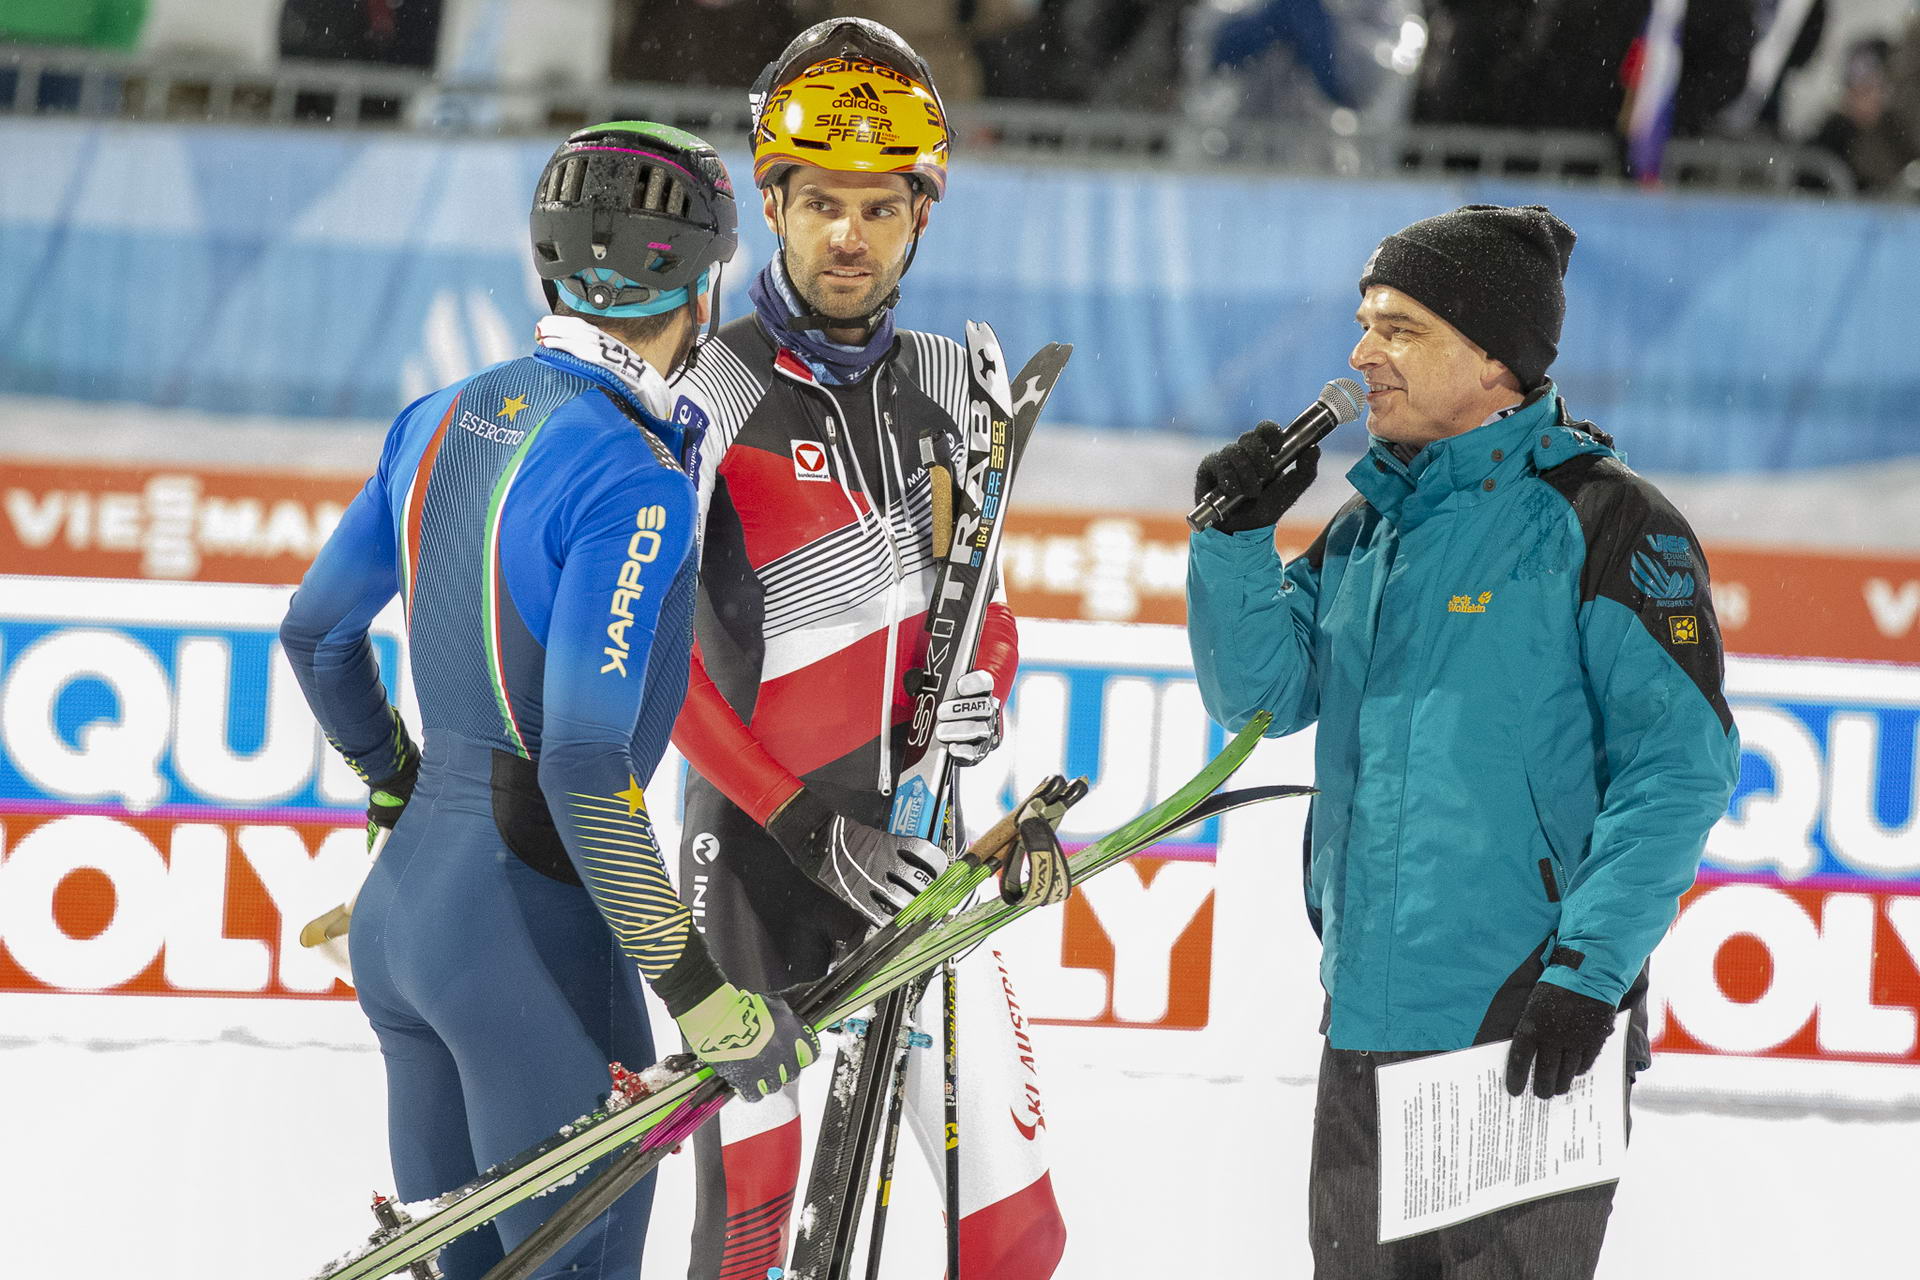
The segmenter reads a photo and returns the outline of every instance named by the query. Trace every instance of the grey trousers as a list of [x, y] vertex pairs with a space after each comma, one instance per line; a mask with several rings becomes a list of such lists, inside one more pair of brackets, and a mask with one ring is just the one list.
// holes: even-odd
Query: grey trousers
[[1325, 1046], [1319, 1072], [1309, 1188], [1309, 1233], [1317, 1280], [1592, 1280], [1616, 1189], [1612, 1183], [1565, 1193], [1499, 1211], [1465, 1223], [1383, 1245], [1378, 1242], [1378, 1124], [1375, 1070], [1379, 1065], [1425, 1056], [1419, 1053], [1375, 1053], [1341, 1050]]

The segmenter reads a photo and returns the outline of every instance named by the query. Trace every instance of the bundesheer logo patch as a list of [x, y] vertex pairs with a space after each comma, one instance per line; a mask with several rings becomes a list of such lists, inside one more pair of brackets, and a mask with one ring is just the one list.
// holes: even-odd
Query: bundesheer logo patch
[[792, 454], [795, 478], [802, 481], [830, 482], [825, 447], [818, 442], [795, 439], [792, 443]]

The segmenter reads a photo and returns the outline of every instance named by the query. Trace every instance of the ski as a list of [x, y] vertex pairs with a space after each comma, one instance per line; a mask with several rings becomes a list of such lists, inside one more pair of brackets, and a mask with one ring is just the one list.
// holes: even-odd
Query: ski
[[[867, 982], [845, 998], [849, 1000], [893, 989], [917, 974], [975, 947], [986, 938], [1042, 904], [1038, 902], [1011, 903], [997, 897], [935, 926], [895, 953]], [[1067, 857], [1075, 885], [1181, 830], [1242, 807], [1270, 800], [1314, 794], [1311, 786], [1267, 785], [1219, 793], [1188, 809], [1156, 821], [1151, 811], [1125, 828]]]
[[[552, 1216], [482, 1280], [528, 1280], [550, 1256], [660, 1163], [669, 1147], [648, 1140], [623, 1155]], [[1105, 840], [1082, 851], [1076, 881], [1098, 872], [1180, 830], [1241, 807], [1267, 800], [1313, 794], [1310, 787], [1271, 785], [1219, 793], [1181, 815], [1172, 801], [1160, 808], [1168, 811], [1165, 820], [1156, 824], [1130, 823], [1132, 834], [1126, 843], [1109, 845]], [[1020, 905], [998, 899], [923, 936], [920, 951], [941, 956], [935, 964], [948, 964], [951, 957], [978, 945], [999, 928], [1043, 903], [1039, 899]], [[873, 988], [879, 990], [914, 971], [898, 965]]]
[[[827, 976], [793, 1003], [796, 1012], [818, 1030], [829, 1032], [837, 1027], [852, 1032], [855, 1061], [876, 1034], [867, 1020], [847, 1016], [868, 1002], [845, 1003], [844, 992], [860, 984], [859, 976], [893, 960], [906, 941], [917, 937], [971, 896], [975, 888], [1005, 862], [1014, 844], [1017, 824], [1024, 816], [1056, 825], [1066, 809], [1086, 792], [1084, 780], [1070, 784], [1055, 776], [1044, 781], [1028, 798], [994, 825], [883, 930], [868, 937]], [[661, 1138], [652, 1133], [596, 1176], [589, 1186], [557, 1210], [482, 1280], [529, 1280], [554, 1253], [657, 1165], [679, 1137]], [[731, 1096], [719, 1081], [710, 1077], [700, 1090], [677, 1105], [690, 1119], [676, 1134], [690, 1133]], [[675, 1071], [700, 1068], [695, 1060], [683, 1055], [669, 1061]], [[830, 1097], [829, 1106], [846, 1106], [846, 1100]], [[850, 1076], [845, 1088], [856, 1087]]]
[[[879, 1144], [875, 1205], [868, 1251], [867, 1280], [879, 1280], [879, 1271], [906, 1101], [909, 1069], [913, 1048], [931, 1046], [931, 1039], [917, 1031], [911, 1016], [903, 1025], [902, 1034], [896, 1043], [896, 1060], [886, 1104], [885, 1128]], [[917, 1010], [930, 981], [931, 974], [921, 976], [904, 989], [907, 1009]]]
[[[615, 1187], [617, 1172], [636, 1181], [724, 1104], [730, 1092], [692, 1055], [679, 1054], [643, 1074], [648, 1091], [635, 1101], [616, 1100], [567, 1126], [548, 1140], [452, 1192], [397, 1209], [402, 1225], [381, 1228], [363, 1245], [315, 1272], [311, 1280], [378, 1280], [431, 1257], [458, 1236], [572, 1178], [597, 1161], [634, 1144], [640, 1144], [559, 1208], [515, 1255], [539, 1238], [555, 1249], [605, 1209], [626, 1186]], [[999, 822], [900, 914], [904, 916], [871, 937], [818, 985], [821, 999], [806, 998], [808, 1023], [821, 1031], [948, 958], [966, 950], [1039, 904], [1009, 903], [997, 897], [959, 915], [942, 920], [996, 870], [1031, 799]], [[1069, 857], [1076, 881], [1104, 870], [1176, 831], [1245, 804], [1312, 791], [1304, 787], [1262, 787], [1212, 796], [1250, 754], [1271, 719], [1262, 712], [1186, 785], [1132, 822]], [[510, 1255], [486, 1280], [522, 1280], [534, 1270], [508, 1271], [516, 1259]], [[612, 1193], [592, 1208], [603, 1185]]]
[[[671, 1145], [648, 1140], [623, 1155], [553, 1215], [482, 1280], [528, 1280], [549, 1257], [658, 1165]], [[1241, 807], [1271, 799], [1313, 794], [1310, 787], [1272, 785], [1215, 794], [1193, 806], [1187, 797], [1196, 784], [1190, 786], [1121, 831], [1081, 851], [1075, 882], [1105, 869], [1180, 830]], [[946, 964], [954, 956], [976, 946], [1001, 927], [1045, 902], [1037, 897], [1022, 904], [998, 899], [922, 935], [915, 954], [940, 957], [931, 963]], [[870, 990], [878, 992], [914, 973], [896, 959]], [[1240, 744], [1238, 739], [1208, 767], [1220, 773], [1216, 786], [1238, 766], [1227, 758]], [[871, 1039], [872, 1028], [863, 1028], [863, 1044]], [[702, 1111], [694, 1127], [712, 1113]], [[699, 1106], [699, 1098], [682, 1105]]]
[[[879, 1001], [858, 1053], [847, 1056], [852, 1070], [844, 1076], [837, 1070], [832, 1081], [839, 1087], [850, 1081], [852, 1088], [842, 1107], [830, 1105], [823, 1119], [809, 1182], [809, 1189], [787, 1272], [797, 1280], [819, 1280], [844, 1277], [848, 1251], [839, 1247], [857, 1227], [880, 1135], [896, 1058], [912, 1035], [910, 1009], [902, 996], [922, 985], [918, 976]], [[838, 1090], [830, 1095], [831, 1104], [842, 1101]], [[826, 1128], [829, 1119], [837, 1126], [832, 1133]]]
[[[888, 827], [891, 833], [930, 840], [940, 827], [954, 768], [950, 754], [934, 735], [938, 705], [955, 678], [973, 668], [993, 587], [1005, 512], [1020, 456], [1072, 348], [1052, 343], [1035, 355], [1013, 382], [1025, 391], [1016, 413], [1001, 346], [989, 324], [967, 322], [968, 414], [963, 424], [966, 470], [960, 482], [951, 535], [935, 517], [935, 553], [939, 558], [927, 615], [928, 648], [925, 663], [909, 693], [915, 699]], [[891, 1092], [885, 1083], [896, 1067], [891, 1041], [909, 1029], [921, 984], [888, 995], [874, 1014], [874, 1026], [887, 1028], [888, 1037], [844, 1048], [836, 1054], [828, 1103], [822, 1116], [788, 1273], [796, 1280], [845, 1280], [865, 1200], [882, 1113]]]
[[960, 1136], [958, 1090], [957, 966], [951, 958], [942, 963], [943, 991], [943, 1084], [945, 1205], [947, 1224], [947, 1280], [961, 1280]]
[[891, 832], [930, 840], [938, 827], [953, 767], [949, 752], [933, 737], [938, 705], [953, 680], [972, 668], [994, 583], [1006, 507], [1018, 465], [1038, 418], [1071, 354], [1072, 346], [1052, 342], [1035, 354], [1009, 385], [999, 344], [989, 325], [968, 321], [969, 420], [965, 425], [967, 467], [951, 536], [935, 548], [940, 556], [927, 615], [928, 652], [913, 694], [914, 702], [889, 825]]

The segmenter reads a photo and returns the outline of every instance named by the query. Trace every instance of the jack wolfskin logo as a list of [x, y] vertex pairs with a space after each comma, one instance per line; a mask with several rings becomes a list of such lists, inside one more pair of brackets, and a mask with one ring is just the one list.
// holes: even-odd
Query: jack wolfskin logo
[[1447, 607], [1448, 612], [1461, 613], [1485, 613], [1492, 598], [1492, 591], [1484, 591], [1476, 597], [1462, 594], [1450, 597]]
[[1630, 576], [1633, 586], [1659, 607], [1668, 607], [1692, 602], [1695, 592], [1695, 580], [1691, 572], [1681, 572], [1663, 565], [1646, 552], [1636, 552], [1633, 558]]
[[1668, 566], [1683, 569], [1691, 567], [1692, 547], [1684, 536], [1671, 534], [1649, 534], [1646, 539], [1649, 546]]
[[1672, 644], [1698, 644], [1699, 640], [1697, 616], [1689, 615], [1676, 615], [1668, 617]]

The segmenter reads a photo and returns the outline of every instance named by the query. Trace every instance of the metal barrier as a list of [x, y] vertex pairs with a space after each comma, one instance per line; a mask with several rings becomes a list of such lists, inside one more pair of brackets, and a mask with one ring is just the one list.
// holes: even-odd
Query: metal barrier
[[[0, 112], [155, 120], [428, 128], [460, 132], [548, 133], [605, 119], [646, 118], [687, 128], [717, 143], [744, 145], [750, 127], [744, 92], [625, 82], [524, 86], [439, 80], [419, 72], [355, 64], [287, 60], [265, 69], [211, 61], [145, 59], [83, 50], [0, 45]], [[1466, 174], [1600, 184], [1624, 183], [1618, 139], [1606, 134], [1423, 126], [1371, 129], [1339, 127], [1343, 112], [1324, 130], [1245, 121], [1205, 122], [1182, 116], [1020, 102], [982, 101], [956, 105], [951, 114], [961, 145], [1010, 159], [1093, 164], [1148, 164], [1195, 168], [1246, 168], [1357, 177]], [[1667, 185], [1752, 192], [1853, 193], [1853, 179], [1839, 159], [1822, 150], [1773, 141], [1685, 140], [1669, 144], [1665, 164]]]

